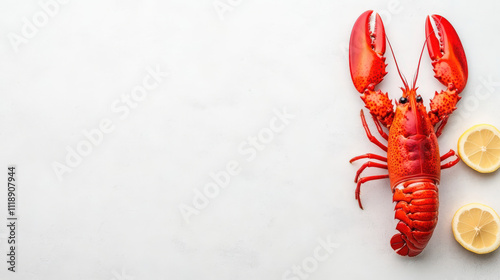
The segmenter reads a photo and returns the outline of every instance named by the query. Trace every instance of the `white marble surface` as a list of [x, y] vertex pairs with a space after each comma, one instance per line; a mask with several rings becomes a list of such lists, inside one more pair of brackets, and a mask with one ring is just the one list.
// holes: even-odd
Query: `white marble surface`
[[[18, 171], [18, 273], [8, 272], [5, 258], [7, 227], [0, 226], [0, 279], [229, 279], [447, 279], [494, 279], [500, 274], [500, 253], [478, 256], [468, 252], [453, 240], [450, 224], [454, 212], [465, 203], [480, 202], [500, 210], [500, 174], [481, 175], [462, 164], [442, 173], [440, 220], [427, 249], [416, 259], [398, 257], [389, 246], [389, 238], [396, 232], [388, 181], [371, 182], [362, 189], [365, 211], [359, 209], [354, 198], [354, 175], [360, 164], [348, 164], [350, 157], [368, 152], [381, 152], [366, 139], [358, 114], [363, 105], [350, 81], [346, 53], [352, 24], [362, 12], [370, 8], [381, 12], [401, 69], [409, 78], [413, 75], [424, 38], [424, 22], [426, 14], [441, 13], [455, 25], [466, 50], [470, 71], [469, 82], [457, 109], [439, 142], [443, 152], [455, 147], [460, 133], [476, 123], [490, 123], [500, 127], [500, 69], [498, 1], [358, 1], [266, 1], [262, 0], [154, 1], [67, 1], [43, 8], [48, 1], [0, 1], [0, 166], [0, 182], [7, 182], [6, 166], [16, 164]], [[432, 76], [429, 57], [424, 56], [418, 85], [426, 101], [442, 87]], [[387, 78], [380, 86], [396, 99], [401, 85], [390, 57]], [[214, 188], [212, 175], [232, 172], [224, 188]], [[6, 224], [6, 188], [0, 192], [0, 224]], [[191, 216], [183, 216], [179, 208], [193, 207]], [[207, 187], [211, 198], [198, 197]], [[94, 137], [93, 144], [86, 139], [86, 132]], [[84, 152], [80, 159], [70, 151]], [[373, 169], [365, 174], [381, 173]]]

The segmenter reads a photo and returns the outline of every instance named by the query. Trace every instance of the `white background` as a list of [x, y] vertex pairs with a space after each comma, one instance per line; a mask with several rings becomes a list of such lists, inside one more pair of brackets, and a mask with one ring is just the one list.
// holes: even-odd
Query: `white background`
[[[220, 0], [232, 9], [223, 12], [215, 10], [214, 1], [117, 1], [72, 1], [62, 4], [43, 22], [43, 1], [1, 1], [0, 6], [0, 146], [0, 186], [0, 225], [6, 224], [7, 165], [16, 164], [18, 183], [18, 273], [6, 271], [7, 226], [0, 226], [0, 279], [303, 279], [423, 278], [434, 279], [494, 279], [500, 272], [500, 253], [478, 256], [463, 249], [453, 238], [450, 225], [454, 212], [465, 203], [480, 202], [500, 210], [499, 174], [481, 175], [461, 163], [442, 173], [440, 191], [440, 219], [429, 245], [417, 259], [400, 257], [390, 248], [389, 239], [396, 233], [391, 192], [387, 180], [370, 182], [361, 188], [365, 211], [360, 210], [354, 198], [354, 176], [361, 163], [349, 164], [350, 157], [369, 152], [384, 154], [366, 139], [358, 117], [363, 104], [351, 83], [347, 58], [348, 39], [355, 19], [368, 8], [380, 12], [402, 71], [411, 81], [423, 43], [425, 15], [436, 13], [444, 16], [457, 28], [469, 61], [469, 81], [456, 110], [439, 141], [442, 153], [454, 148], [461, 133], [474, 124], [489, 123], [500, 127], [500, 69], [498, 1], [362, 1], [308, 1]], [[223, 171], [228, 162], [237, 162], [240, 170], [220, 192], [209, 199], [209, 205], [185, 220], [178, 207], [194, 207], [193, 200], [212, 180], [210, 173]], [[83, 131], [96, 130], [103, 119], [110, 119], [114, 128], [59, 180], [53, 163], [66, 164], [67, 153], [86, 141]], [[158, 68], [170, 74], [125, 116], [111, 108], [148, 76], [148, 69]], [[248, 138], [267, 132], [276, 110], [295, 116], [252, 158], [238, 148], [249, 147]], [[434, 79], [429, 57], [424, 53], [418, 84], [426, 102], [443, 86]], [[379, 87], [398, 99], [401, 83], [391, 57], [387, 58], [389, 73]], [[314, 261], [316, 247], [328, 239], [337, 245], [323, 261]], [[23, 37], [23, 27], [39, 15], [36, 30]], [[310, 264], [302, 278], [291, 273], [291, 268]], [[18, 46], [12, 42], [13, 34], [25, 39]], [[382, 174], [384, 170], [369, 170], [365, 174]]]

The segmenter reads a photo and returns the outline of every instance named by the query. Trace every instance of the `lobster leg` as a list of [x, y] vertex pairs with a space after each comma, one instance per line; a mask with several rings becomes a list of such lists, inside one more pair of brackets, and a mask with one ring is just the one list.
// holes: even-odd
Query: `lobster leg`
[[440, 160], [443, 161], [456, 154], [453, 150], [449, 149], [451, 150], [449, 151], [440, 157]]
[[383, 94], [380, 90], [375, 91], [375, 86], [382, 81], [387, 72], [385, 70], [386, 65], [384, 55], [386, 46], [385, 39], [385, 33], [383, 23], [379, 15], [375, 13], [375, 25], [373, 33], [369, 27], [370, 17], [374, 11], [369, 10], [363, 13], [354, 24], [350, 39], [349, 48], [349, 62], [352, 81], [357, 90], [362, 94], [361, 99], [365, 102], [365, 106], [369, 109], [372, 116], [385, 126], [389, 127], [392, 122], [394, 115], [393, 105], [387, 94]]
[[383, 175], [379, 175], [364, 177], [359, 179], [357, 183], [357, 186], [355, 192], [355, 198], [358, 200], [359, 206], [362, 210], [363, 209], [360, 197], [360, 188], [363, 183], [374, 180], [383, 179], [389, 178], [389, 174], [385, 174]]
[[442, 165], [441, 164], [441, 169], [445, 169], [455, 166], [460, 160], [458, 156], [455, 160], [448, 162]]
[[370, 161], [366, 162], [365, 162], [358, 170], [356, 174], [354, 182], [358, 182], [359, 177], [364, 170], [365, 169], [369, 167], [373, 167], [377, 168], [388, 169], [388, 168], [387, 164], [382, 164]]
[[351, 163], [357, 160], [366, 158], [370, 159], [374, 159], [382, 161], [387, 162], [387, 158], [382, 156], [370, 153], [368, 153], [363, 155], [357, 156], [351, 159], [350, 162]]
[[[374, 167], [379, 168], [388, 169], [387, 164], [383, 164], [370, 161], [368, 161], [361, 166], [358, 170], [355, 177], [355, 182], [357, 182], [357, 186], [355, 192], [355, 198], [358, 200], [360, 208], [363, 209], [360, 197], [360, 188], [363, 183], [373, 180], [388, 178], [389, 174], [372, 176], [360, 178], [359, 177], [365, 168], [370, 167]], [[385, 151], [387, 151], [387, 146], [383, 145], [377, 138], [372, 135], [369, 128], [364, 115], [363, 110], [361, 110], [360, 113], [361, 120], [367, 136], [370, 141], [378, 146]], [[372, 159], [371, 158], [387, 162], [387, 158], [377, 155], [368, 153], [364, 155], [358, 156], [351, 159], [350, 162], [351, 163], [359, 159], [366, 158]], [[372, 115], [375, 123], [380, 134], [385, 138], [387, 136], [380, 126], [376, 117]]]
[[[458, 156], [457, 156], [455, 160], [451, 161], [441, 165], [441, 169], [446, 169], [451, 167], [457, 164], [460, 160]], [[451, 150], [450, 151], [440, 157], [440, 160], [443, 161], [452, 156], [456, 156], [456, 155], [455, 151]]]
[[376, 126], [377, 129], [379, 133], [384, 139], [388, 141], [388, 136], [382, 128], [380, 124], [380, 122], [373, 114], [372, 117]]
[[[468, 76], [468, 68], [464, 50], [458, 35], [453, 27], [444, 17], [437, 15], [430, 16], [435, 22], [440, 38], [437, 38], [428, 15], [425, 26], [427, 41], [427, 48], [434, 68], [435, 76], [447, 89], [436, 93], [430, 104], [430, 110], [428, 114], [432, 124], [435, 125], [440, 122], [446, 123], [447, 117], [456, 109], [456, 105], [460, 98], [459, 94], [464, 88], [466, 84]], [[438, 133], [441, 134], [444, 124], [438, 126]]]
[[[362, 122], [362, 124], [365, 130], [367, 136], [370, 141], [375, 144], [383, 150], [387, 152], [388, 148], [388, 147], [381, 143], [377, 138], [372, 135], [367, 123], [364, 115], [363, 110], [361, 110], [360, 115]], [[379, 130], [379, 132], [384, 132], [381, 130]], [[375, 118], [374, 116], [374, 120], [376, 120]]]
[[[442, 131], [447, 123], [449, 118], [449, 114], [441, 119], [441, 121], [437, 127], [436, 127], [435, 131], [436, 137], [439, 137], [442, 133]], [[429, 113], [431, 113], [430, 111]]]

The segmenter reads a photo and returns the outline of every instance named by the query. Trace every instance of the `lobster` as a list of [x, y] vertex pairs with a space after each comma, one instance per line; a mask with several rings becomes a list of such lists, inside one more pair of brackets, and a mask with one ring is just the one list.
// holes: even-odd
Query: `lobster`
[[[354, 180], [356, 184], [355, 197], [362, 209], [360, 190], [361, 185], [369, 181], [389, 178], [395, 206], [395, 219], [399, 220], [396, 227], [399, 232], [390, 239], [391, 246], [399, 255], [412, 257], [420, 254], [429, 242], [438, 221], [439, 196], [438, 192], [441, 170], [452, 167], [459, 162], [459, 158], [452, 149], [441, 157], [437, 140], [460, 99], [459, 93], [464, 89], [468, 76], [466, 56], [460, 40], [454, 28], [444, 17], [437, 15], [427, 16], [425, 26], [426, 40], [422, 49], [411, 89], [400, 71], [389, 40], [387, 40], [400, 77], [403, 83], [402, 96], [395, 103], [395, 109], [387, 93], [375, 90], [375, 86], [381, 82], [386, 74], [385, 64], [386, 35], [381, 17], [376, 12], [372, 18], [373, 11], [369, 10], [360, 15], [353, 27], [349, 47], [349, 64], [352, 81], [370, 113], [379, 134], [388, 142], [386, 146], [371, 134], [362, 109], [360, 115], [362, 124], [369, 140], [387, 153], [387, 157], [370, 153], [351, 158], [350, 163], [362, 159], [368, 159], [358, 170]], [[428, 113], [423, 103], [423, 98], [417, 94], [416, 83], [421, 60], [426, 45], [431, 59], [435, 77], [447, 88], [436, 93], [430, 102], [430, 109]], [[388, 174], [361, 177], [362, 172], [368, 167], [388, 170]], [[438, 37], [431, 23], [431, 17], [438, 31]], [[375, 24], [370, 31], [371, 19]]]

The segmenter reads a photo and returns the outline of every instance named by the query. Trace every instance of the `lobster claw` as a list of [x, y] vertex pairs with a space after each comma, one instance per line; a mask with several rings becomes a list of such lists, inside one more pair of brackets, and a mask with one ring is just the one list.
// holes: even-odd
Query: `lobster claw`
[[458, 35], [452, 25], [444, 17], [437, 15], [433, 15], [431, 16], [435, 23], [440, 37], [440, 41], [437, 37], [431, 24], [429, 15], [426, 20], [425, 28], [427, 40], [427, 46], [430, 58], [432, 59], [432, 64], [434, 68], [435, 76], [441, 83], [451, 89], [456, 89], [459, 94], [465, 87], [468, 77], [468, 70], [466, 58], [464, 50]]
[[368, 10], [361, 15], [355, 23], [351, 34], [349, 46], [349, 62], [352, 81], [357, 90], [362, 93], [370, 86], [374, 87], [377, 84], [381, 82], [386, 73], [385, 68], [385, 57], [383, 57], [386, 48], [384, 27], [380, 16], [376, 14], [374, 31], [372, 33], [369, 28], [370, 22], [370, 17], [374, 11]]
[[349, 50], [349, 61], [351, 77], [355, 88], [362, 94], [361, 99], [365, 102], [365, 107], [369, 109], [373, 117], [386, 127], [389, 127], [392, 122], [394, 114], [392, 101], [388, 97], [387, 93], [383, 93], [379, 90], [375, 92], [375, 85], [381, 82], [386, 74], [385, 67], [386, 67], [384, 54], [386, 49], [386, 39], [383, 22], [379, 15], [375, 13], [375, 25], [372, 32], [370, 29], [370, 17], [374, 11], [370, 10], [360, 15], [354, 24], [350, 39]]

